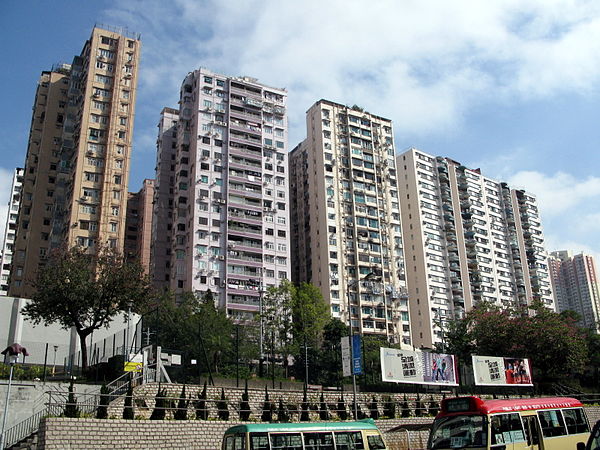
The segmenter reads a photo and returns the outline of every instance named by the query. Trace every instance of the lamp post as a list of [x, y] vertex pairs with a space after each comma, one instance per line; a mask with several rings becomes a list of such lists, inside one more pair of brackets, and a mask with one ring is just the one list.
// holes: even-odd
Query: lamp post
[[5, 437], [6, 424], [8, 412], [8, 407], [10, 396], [11, 385], [12, 381], [14, 365], [18, 362], [18, 356], [21, 352], [24, 358], [29, 355], [25, 348], [18, 344], [14, 343], [1, 352], [1, 354], [8, 357], [10, 366], [10, 371], [4, 410], [2, 427], [0, 435], [0, 449], [4, 449]]
[[58, 345], [53, 345], [54, 353], [53, 361], [52, 376], [56, 375], [55, 374], [56, 361], [56, 357], [57, 351], [59, 347]]

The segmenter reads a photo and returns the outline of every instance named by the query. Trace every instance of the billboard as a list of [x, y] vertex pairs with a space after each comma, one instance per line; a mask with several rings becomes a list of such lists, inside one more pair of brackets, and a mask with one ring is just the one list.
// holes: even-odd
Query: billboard
[[382, 377], [382, 381], [402, 383], [429, 384], [458, 386], [458, 379], [454, 355], [441, 354], [419, 351], [413, 351], [385, 348], [381, 347], [380, 350]]
[[475, 384], [485, 386], [533, 386], [531, 375], [531, 369], [529, 360], [525, 358], [518, 358], [500, 357], [472, 355], [472, 359]]

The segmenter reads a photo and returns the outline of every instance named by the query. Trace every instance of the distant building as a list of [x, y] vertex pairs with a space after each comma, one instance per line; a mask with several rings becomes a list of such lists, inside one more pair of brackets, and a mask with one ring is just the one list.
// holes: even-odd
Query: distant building
[[154, 192], [154, 180], [150, 179], [144, 179], [142, 188], [136, 193], [128, 193], [126, 220], [126, 232], [124, 250], [126, 257], [130, 259], [137, 260], [144, 268], [146, 274], [150, 274], [151, 233], [152, 229], [152, 219]]
[[392, 126], [391, 121], [356, 107], [350, 107], [326, 100], [318, 100], [307, 112], [307, 138], [290, 153], [290, 191], [292, 222], [292, 278], [294, 282], [310, 282], [319, 288], [330, 308], [331, 316], [351, 324], [354, 330], [364, 334], [384, 336], [392, 342], [410, 344], [410, 322], [405, 277], [398, 184]]
[[12, 180], [7, 212], [2, 251], [0, 255], [0, 296], [6, 296], [8, 292], [9, 277], [12, 263], [18, 218], [19, 205], [21, 200], [22, 187], [24, 168], [16, 168]]
[[559, 312], [569, 310], [574, 311], [581, 316], [580, 325], [600, 332], [600, 295], [597, 275], [594, 258], [590, 255], [583, 253], [575, 255], [570, 251], [556, 251], [551, 253], [549, 259], [551, 276]]
[[157, 288], [168, 289], [170, 285], [171, 259], [172, 248], [171, 243], [172, 234], [175, 175], [175, 171], [177, 147], [177, 124], [179, 117], [179, 110], [166, 107], [161, 112], [161, 116], [158, 126], [156, 165], [156, 175], [154, 195], [153, 214], [151, 237], [151, 254], [150, 271], [153, 282]]
[[[163, 109], [159, 128], [155, 203], [154, 215], [158, 220], [154, 227], [153, 271], [157, 282], [164, 283], [168, 280], [175, 293], [193, 292], [199, 296], [211, 290], [219, 306], [236, 320], [251, 320], [259, 311], [262, 294], [267, 287], [278, 285], [281, 280], [290, 278], [287, 122], [285, 90], [267, 86], [250, 77], [229, 77], [202, 68], [189, 73], [182, 82], [178, 118], [175, 110]], [[170, 214], [173, 219], [159, 222]]]
[[551, 309], [555, 308], [540, 217], [535, 197], [531, 194], [486, 177], [477, 170], [470, 169], [449, 158], [433, 156], [411, 148], [397, 157], [408, 287], [409, 291], [414, 345], [428, 347], [443, 341], [445, 323], [451, 318], [459, 318], [480, 302], [490, 302], [502, 307], [524, 307], [537, 299]]
[[25, 167], [22, 198], [9, 291], [13, 297], [30, 297], [33, 291], [31, 281], [35, 279], [38, 268], [44, 265], [50, 248], [80, 246], [94, 253], [100, 244], [123, 250], [125, 235], [125, 216], [137, 81], [137, 74], [141, 43], [138, 37], [119, 30], [110, 30], [95, 27], [84, 45], [80, 55], [75, 57], [71, 65], [58, 65], [51, 70], [42, 72], [35, 96]]

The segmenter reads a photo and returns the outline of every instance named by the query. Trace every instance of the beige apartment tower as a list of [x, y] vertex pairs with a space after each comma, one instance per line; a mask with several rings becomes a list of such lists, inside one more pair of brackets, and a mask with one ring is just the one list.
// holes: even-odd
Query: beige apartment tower
[[554, 302], [540, 218], [535, 197], [531, 194], [483, 176], [478, 169], [472, 170], [449, 158], [431, 156], [414, 148], [397, 157], [406, 261], [406, 271], [409, 291], [414, 345], [431, 348], [437, 343], [443, 343], [445, 325], [449, 319], [460, 318], [474, 306], [485, 301], [504, 307], [525, 307], [537, 299], [554, 310]]
[[31, 296], [38, 267], [44, 264], [49, 250], [54, 247], [79, 245], [94, 253], [100, 245], [124, 249], [126, 205], [140, 47], [139, 37], [121, 31], [95, 27], [79, 55], [74, 57], [72, 65], [62, 65], [42, 74], [36, 94], [25, 167], [24, 193], [15, 245], [16, 256], [11, 275], [9, 292], [11, 296], [26, 297]]
[[390, 341], [410, 344], [410, 325], [404, 266], [395, 154], [391, 121], [365, 111], [358, 107], [350, 107], [321, 99], [307, 111], [307, 138], [293, 150], [290, 156], [290, 189], [292, 224], [291, 234], [292, 256], [292, 278], [294, 282], [311, 282], [319, 288], [330, 307], [332, 316], [351, 324], [355, 331], [387, 337]]

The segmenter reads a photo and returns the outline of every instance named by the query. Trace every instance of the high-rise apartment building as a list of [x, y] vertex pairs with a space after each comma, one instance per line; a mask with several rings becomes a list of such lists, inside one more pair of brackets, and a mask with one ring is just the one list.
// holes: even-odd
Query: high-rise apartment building
[[354, 330], [362, 333], [386, 336], [392, 341], [410, 344], [410, 323], [404, 269], [402, 232], [392, 121], [364, 111], [358, 107], [350, 107], [321, 99], [307, 111], [307, 138], [292, 151], [290, 157], [290, 189], [292, 224], [292, 278], [294, 282], [311, 282], [319, 288], [330, 307], [332, 316], [351, 323]]
[[135, 260], [141, 264], [146, 274], [150, 275], [151, 234], [152, 230], [154, 189], [154, 179], [144, 179], [142, 188], [136, 193], [128, 193], [126, 220], [126, 231], [124, 249], [124, 253], [130, 260]]
[[80, 245], [94, 252], [100, 244], [122, 249], [125, 236], [125, 217], [139, 57], [141, 44], [138, 37], [116, 30], [96, 28], [70, 66], [64, 65], [42, 73], [35, 100], [25, 167], [25, 175], [15, 251], [15, 261], [11, 275], [10, 293], [14, 296], [26, 297], [32, 294], [31, 280], [35, 278], [38, 267], [44, 264], [48, 251], [52, 247]]
[[21, 200], [22, 186], [24, 172], [24, 168], [16, 168], [13, 175], [7, 211], [2, 252], [0, 255], [0, 296], [6, 296], [8, 292], [8, 285], [13, 256], [18, 220], [19, 205]]
[[[173, 200], [170, 277], [171, 287], [175, 292], [190, 291], [200, 294], [210, 290], [231, 317], [241, 320], [251, 319], [258, 311], [263, 290], [290, 277], [287, 142], [286, 91], [267, 86], [250, 77], [229, 77], [201, 68], [188, 74], [181, 86], [179, 116], [177, 121]], [[163, 192], [163, 182], [171, 181], [158, 175], [158, 193]], [[162, 139], [163, 160], [168, 160], [164, 133]], [[163, 133], [167, 130], [166, 115], [163, 111]]]
[[575, 255], [570, 251], [555, 251], [550, 254], [549, 260], [550, 270], [557, 306], [559, 312], [570, 310], [577, 312], [581, 316], [580, 325], [600, 332], [600, 294], [594, 258], [590, 255], [583, 253]]
[[159, 288], [167, 289], [170, 287], [171, 257], [172, 250], [171, 245], [171, 239], [173, 216], [174, 193], [177, 140], [177, 124], [179, 117], [179, 110], [166, 107], [161, 112], [161, 116], [158, 127], [156, 166], [156, 179], [155, 183], [152, 228], [150, 273], [155, 286]]
[[406, 261], [406, 269], [410, 299], [414, 345], [432, 348], [434, 343], [442, 342], [445, 321], [450, 318], [461, 317], [477, 303], [484, 301], [507, 307], [525, 306], [538, 299], [549, 307], [555, 308], [540, 218], [535, 196], [483, 176], [479, 170], [472, 170], [448, 158], [432, 156], [412, 148], [397, 157]]

